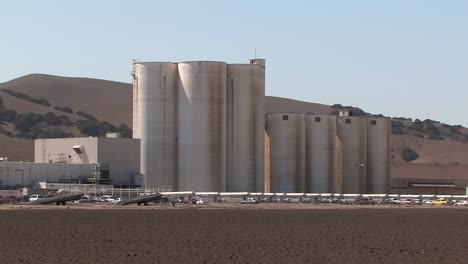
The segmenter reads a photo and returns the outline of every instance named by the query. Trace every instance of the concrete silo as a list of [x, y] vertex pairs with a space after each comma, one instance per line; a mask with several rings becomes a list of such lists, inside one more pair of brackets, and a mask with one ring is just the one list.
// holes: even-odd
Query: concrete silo
[[269, 176], [271, 192], [303, 192], [305, 183], [305, 141], [304, 114], [280, 113], [270, 113], [266, 115], [266, 131], [269, 141], [267, 144], [270, 150], [266, 157], [269, 161]]
[[226, 116], [227, 90], [226, 86], [227, 74], [227, 65], [223, 62], [216, 62], [195, 61], [178, 63], [179, 76], [178, 89], [178, 171], [177, 184], [178, 190], [209, 191], [226, 191]]
[[308, 114], [305, 117], [305, 155], [306, 159], [305, 164], [305, 177], [306, 187], [304, 191], [314, 193], [324, 193], [335, 192], [335, 188], [336, 182], [335, 175], [337, 175], [337, 162], [338, 164], [336, 143], [337, 133], [337, 116], [331, 116]]
[[265, 69], [264, 60], [251, 60], [251, 64], [231, 64], [227, 65], [227, 168], [227, 191], [246, 192], [264, 192], [264, 123]]
[[145, 177], [147, 187], [174, 187], [177, 173], [176, 168], [177, 159], [176, 150], [177, 122], [177, 110], [176, 106], [177, 96], [177, 64], [173, 63], [159, 62], [146, 62], [142, 63], [134, 63], [133, 68], [134, 72], [133, 89], [133, 137], [141, 139], [141, 172]]
[[354, 116], [341, 116], [337, 118], [338, 130], [338, 135], [340, 139], [341, 149], [340, 153], [342, 161], [342, 193], [367, 193], [367, 165], [368, 167], [367, 158], [367, 122], [365, 118]]
[[368, 175], [368, 193], [376, 193], [383, 194], [389, 192], [390, 172], [390, 158], [391, 144], [390, 140], [391, 134], [391, 120], [388, 118], [367, 118], [367, 148], [368, 156], [367, 161], [368, 167], [367, 171]]

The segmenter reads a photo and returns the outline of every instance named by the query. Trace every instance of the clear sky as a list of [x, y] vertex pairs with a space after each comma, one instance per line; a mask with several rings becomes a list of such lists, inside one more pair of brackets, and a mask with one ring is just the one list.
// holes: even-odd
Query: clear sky
[[78, 1], [48, 0], [0, 0], [0, 83], [31, 73], [42, 73], [66, 76], [87, 77], [129, 82], [132, 58], [147, 61], [219, 60], [231, 63], [242, 63], [253, 57], [256, 48], [258, 57], [267, 59], [266, 94], [325, 104], [339, 103], [361, 107], [370, 113], [426, 119], [430, 118], [452, 124], [468, 125], [468, 1], [411, 0], [365, 1], [273, 1], [238, 0], [234, 1], [154, 1], [82, 0]]

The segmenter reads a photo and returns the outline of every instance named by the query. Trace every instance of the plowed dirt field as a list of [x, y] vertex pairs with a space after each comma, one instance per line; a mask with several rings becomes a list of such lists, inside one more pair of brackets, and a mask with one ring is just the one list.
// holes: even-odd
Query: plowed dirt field
[[0, 210], [0, 262], [5, 264], [14, 263], [187, 263], [398, 263], [468, 263], [468, 212], [467, 208], [453, 209], [315, 209], [306, 210], [286, 209], [192, 209], [149, 209], [98, 209], [92, 210], [74, 209]]

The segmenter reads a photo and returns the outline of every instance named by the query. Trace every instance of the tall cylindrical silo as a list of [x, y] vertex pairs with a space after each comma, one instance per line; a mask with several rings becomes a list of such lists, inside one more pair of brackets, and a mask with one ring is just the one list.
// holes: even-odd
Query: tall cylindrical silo
[[269, 148], [269, 156], [270, 174], [270, 184], [271, 192], [300, 192], [304, 189], [303, 186], [305, 171], [305, 160], [304, 135], [305, 131], [304, 124], [304, 114], [278, 113], [270, 113], [266, 115], [266, 130]]
[[209, 191], [226, 191], [226, 116], [227, 90], [226, 86], [227, 74], [227, 67], [225, 62], [213, 62], [196, 61], [179, 63], [178, 68], [180, 77], [178, 84], [178, 180], [178, 190]]
[[307, 114], [305, 117], [305, 136], [306, 178], [306, 192], [317, 193], [325, 193], [334, 192], [334, 176], [336, 173], [336, 138], [337, 134], [336, 123], [336, 116], [327, 116], [323, 115]]
[[366, 120], [367, 119], [355, 116], [340, 116], [337, 121], [338, 127], [338, 134], [341, 142], [342, 170], [342, 193], [367, 193], [367, 142], [366, 138], [367, 138]]
[[134, 63], [133, 99], [134, 107], [134, 115], [133, 138], [141, 138], [141, 173], [146, 177], [146, 187], [174, 187], [177, 173], [176, 168], [177, 159], [176, 148], [177, 126], [177, 110], [176, 106], [177, 92], [177, 64], [166, 62], [145, 62], [143, 63]]
[[368, 155], [368, 181], [369, 193], [376, 193], [383, 194], [389, 192], [390, 172], [390, 159], [391, 143], [390, 139], [391, 135], [391, 122], [389, 118], [367, 118], [367, 131], [368, 139], [367, 143]]
[[227, 191], [242, 192], [264, 192], [264, 106], [265, 84], [265, 67], [261, 64], [251, 63], [253, 64], [229, 64], [227, 67], [227, 179]]

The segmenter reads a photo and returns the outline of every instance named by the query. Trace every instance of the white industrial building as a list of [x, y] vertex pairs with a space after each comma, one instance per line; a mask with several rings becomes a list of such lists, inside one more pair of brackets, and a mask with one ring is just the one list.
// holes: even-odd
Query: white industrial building
[[83, 137], [79, 138], [35, 139], [35, 162], [9, 162], [3, 159], [0, 163], [0, 189], [20, 187], [38, 187], [40, 182], [51, 183], [72, 184], [107, 184], [121, 186], [144, 186], [144, 180], [140, 176], [140, 140], [134, 139], [111, 137], [106, 138], [90, 137]]
[[107, 179], [108, 183], [115, 185], [129, 185], [133, 184], [134, 178], [140, 174], [140, 140], [136, 139], [122, 138], [79, 137], [81, 138], [35, 139], [35, 163], [62, 164], [69, 164], [73, 165], [80, 164], [93, 164], [94, 169], [100, 178]]
[[339, 116], [287, 113], [270, 113], [266, 115], [266, 164], [265, 177], [268, 184], [265, 191], [278, 192], [341, 193], [388, 193], [390, 189], [390, 156], [391, 146], [390, 142], [391, 130], [390, 118], [363, 117], [352, 116], [350, 111], [345, 111]]
[[148, 187], [170, 187], [179, 191], [236, 192], [305, 192], [386, 193], [389, 188], [390, 166], [390, 119], [357, 117], [344, 110], [339, 117], [322, 115], [286, 113], [265, 113], [264, 109], [265, 87], [265, 59], [252, 59], [249, 64], [230, 64], [215, 61], [165, 62], [137, 62], [133, 64], [133, 137], [141, 140], [141, 173], [145, 176]]
[[92, 177], [93, 166], [90, 164], [52, 164], [44, 163], [22, 162], [0, 162], [0, 189], [20, 187], [35, 187], [40, 182], [70, 183], [71, 182], [85, 182], [87, 179]]
[[133, 64], [133, 137], [141, 139], [141, 171], [146, 177], [147, 187], [161, 187], [170, 186], [178, 190], [211, 191], [264, 191], [264, 105], [265, 83], [265, 61], [261, 59], [252, 59], [249, 64], [228, 64], [224, 62], [196, 61], [176, 63], [164, 62], [139, 62]]

